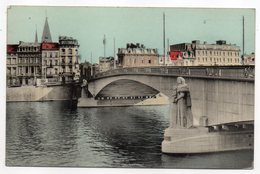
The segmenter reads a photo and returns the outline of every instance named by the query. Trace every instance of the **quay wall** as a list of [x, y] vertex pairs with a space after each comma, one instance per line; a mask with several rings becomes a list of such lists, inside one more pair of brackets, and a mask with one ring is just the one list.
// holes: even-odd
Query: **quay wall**
[[60, 100], [70, 100], [71, 96], [70, 86], [49, 86], [51, 87], [43, 86], [38, 86], [40, 87], [32, 86], [23, 86], [21, 87], [17, 87], [7, 88], [6, 91], [6, 101], [8, 102], [25, 101], [29, 102], [30, 101], [41, 101]]
[[216, 152], [236, 150], [249, 149], [254, 149], [254, 134], [253, 130], [230, 131], [214, 132], [208, 132], [206, 128], [201, 128], [197, 128], [185, 129], [166, 129], [164, 135], [165, 139], [162, 143], [162, 152], [167, 153], [196, 153], [201, 153]]

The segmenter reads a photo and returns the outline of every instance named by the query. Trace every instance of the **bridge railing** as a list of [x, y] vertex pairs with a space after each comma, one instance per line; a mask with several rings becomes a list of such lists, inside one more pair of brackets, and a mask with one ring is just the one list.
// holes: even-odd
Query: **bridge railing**
[[100, 73], [94, 75], [93, 78], [99, 78], [118, 75], [144, 74], [145, 75], [157, 75], [178, 76], [199, 77], [217, 78], [238, 79], [247, 79], [254, 80], [255, 74], [255, 66], [249, 65], [247, 66], [203, 66], [197, 67], [199, 66], [189, 67], [172, 67], [168, 66], [162, 67], [131, 67], [111, 70]]

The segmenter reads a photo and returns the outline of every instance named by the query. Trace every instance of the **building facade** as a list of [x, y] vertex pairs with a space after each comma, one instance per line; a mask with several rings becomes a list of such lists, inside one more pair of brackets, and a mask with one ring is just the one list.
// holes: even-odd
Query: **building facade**
[[25, 85], [34, 85], [36, 82], [36, 78], [40, 78], [41, 76], [41, 53], [40, 44], [38, 43], [20, 42], [18, 46], [17, 52], [18, 58], [18, 73], [17, 75], [20, 81], [20, 84]]
[[112, 56], [108, 57], [100, 57], [99, 60], [99, 72], [103, 72], [113, 69], [114, 65], [114, 57], [110, 57]]
[[17, 51], [18, 45], [16, 44], [12, 45], [7, 45], [7, 73], [6, 71], [7, 79], [7, 85], [10, 86], [14, 86], [19, 85], [19, 79], [17, 78], [18, 72], [18, 56]]
[[61, 70], [60, 69], [60, 62], [59, 49], [59, 45], [58, 43], [48, 42], [43, 42], [41, 45], [42, 60], [42, 64], [41, 69], [42, 67], [42, 74], [41, 72], [42, 77], [47, 78], [52, 78], [56, 80], [56, 81], [60, 81]]
[[243, 58], [244, 58], [243, 63], [245, 65], [255, 65], [255, 55], [256, 54], [252, 53], [248, 55], [244, 55]]
[[61, 73], [62, 75], [65, 79], [67, 81], [78, 79], [79, 79], [80, 75], [80, 71], [79, 67], [80, 59], [78, 51], [79, 45], [77, 40], [72, 38], [73, 37], [61, 36], [59, 38], [59, 52], [61, 64]]
[[136, 44], [129, 44], [129, 42], [126, 46], [126, 48], [119, 48], [118, 51], [118, 61], [117, 66], [120, 67], [133, 67], [152, 66], [158, 66], [159, 64], [159, 57], [158, 50], [156, 49], [149, 48], [145, 48], [144, 45], [138, 43]]
[[170, 53], [171, 62], [169, 62], [173, 65], [182, 66], [205, 66], [226, 65], [241, 65], [240, 51], [239, 47], [233, 44], [226, 44], [226, 41], [222, 40], [218, 40], [215, 44], [200, 43], [200, 41], [196, 40], [195, 40], [191, 42], [193, 43], [184, 43], [172, 45], [170, 47]]

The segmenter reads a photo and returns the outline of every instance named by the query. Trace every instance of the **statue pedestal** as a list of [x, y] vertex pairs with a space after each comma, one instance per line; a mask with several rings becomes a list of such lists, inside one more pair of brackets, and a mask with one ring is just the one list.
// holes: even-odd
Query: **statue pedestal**
[[223, 131], [209, 132], [207, 127], [194, 127], [190, 128], [166, 128], [164, 136], [164, 140], [162, 143], [162, 153], [180, 154], [203, 153], [215, 152], [226, 151], [236, 150], [249, 149], [253, 149], [253, 145], [254, 139], [253, 130], [229, 131]]

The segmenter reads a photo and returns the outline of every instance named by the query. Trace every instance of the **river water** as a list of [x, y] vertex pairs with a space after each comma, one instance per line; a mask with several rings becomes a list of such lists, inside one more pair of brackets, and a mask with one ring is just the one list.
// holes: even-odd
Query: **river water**
[[6, 136], [6, 166], [47, 166], [88, 167], [106, 167], [147, 168], [248, 168], [252, 167], [253, 155], [253, 151], [249, 150], [219, 153], [215, 153], [191, 155], [167, 155], [161, 153], [161, 143], [163, 139], [163, 130], [169, 126], [169, 110], [168, 106], [150, 106], [128, 107], [88, 108], [79, 108], [74, 111], [70, 109], [70, 103], [66, 102], [58, 102], [25, 102], [7, 103]]

